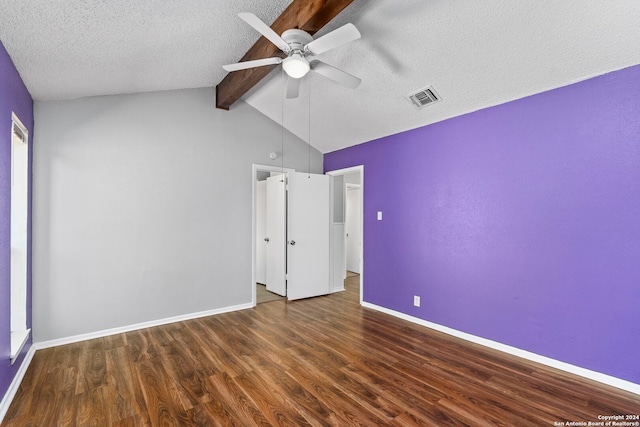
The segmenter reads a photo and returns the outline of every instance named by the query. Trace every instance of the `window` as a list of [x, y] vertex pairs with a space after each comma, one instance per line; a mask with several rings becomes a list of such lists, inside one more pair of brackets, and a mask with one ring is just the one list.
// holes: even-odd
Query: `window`
[[12, 113], [11, 158], [11, 309], [10, 319], [11, 335], [11, 363], [13, 363], [27, 341], [30, 331], [27, 327], [27, 264], [28, 242], [28, 190], [29, 176], [28, 153], [28, 131], [16, 115]]

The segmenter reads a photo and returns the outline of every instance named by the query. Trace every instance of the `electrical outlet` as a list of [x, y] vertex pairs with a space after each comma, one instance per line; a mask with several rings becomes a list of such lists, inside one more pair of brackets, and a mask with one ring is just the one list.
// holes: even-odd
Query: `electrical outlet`
[[415, 296], [414, 294], [414, 298], [413, 305], [416, 307], [420, 307], [420, 296]]

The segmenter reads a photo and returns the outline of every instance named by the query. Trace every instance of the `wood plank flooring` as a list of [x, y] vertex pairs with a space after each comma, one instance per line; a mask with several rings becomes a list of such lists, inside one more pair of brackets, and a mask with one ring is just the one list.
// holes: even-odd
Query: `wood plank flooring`
[[265, 285], [261, 284], [256, 284], [256, 304], [260, 304], [268, 302], [277, 301], [287, 299], [279, 295], [271, 292], [267, 290]]
[[598, 421], [598, 415], [640, 414], [640, 396], [577, 377], [491, 350], [359, 306], [358, 276], [347, 278], [347, 291], [318, 298], [293, 302], [279, 301], [262, 304], [253, 309], [176, 323], [38, 351], [1, 426], [333, 426], [552, 426], [557, 422]]

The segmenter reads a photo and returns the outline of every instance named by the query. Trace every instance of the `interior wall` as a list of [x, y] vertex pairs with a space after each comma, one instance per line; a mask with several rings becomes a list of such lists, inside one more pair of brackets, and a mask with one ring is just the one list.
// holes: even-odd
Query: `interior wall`
[[[33, 101], [26, 87], [20, 77], [2, 43], [0, 43], [0, 397], [4, 396], [31, 345], [30, 339], [13, 365], [10, 364], [10, 300], [11, 282], [10, 278], [11, 254], [10, 229], [11, 207], [11, 142], [12, 110], [18, 116], [29, 132], [29, 143], [32, 147], [33, 133]], [[27, 327], [31, 328], [31, 279], [30, 254], [28, 254], [27, 281]], [[29, 150], [29, 162], [32, 163], [32, 150]], [[29, 191], [29, 205], [31, 200], [31, 187]], [[29, 221], [28, 228], [32, 227]]]
[[[216, 110], [214, 89], [196, 89], [35, 103], [36, 121], [34, 231], [34, 320], [36, 341], [44, 341], [203, 311], [251, 303], [252, 164], [281, 165], [281, 127], [241, 101], [229, 111]], [[284, 154], [285, 165], [305, 172], [308, 167], [308, 149], [306, 143], [286, 132]], [[322, 172], [322, 155], [312, 149], [312, 172]], [[269, 157], [269, 152], [278, 152], [278, 159], [272, 161]]]
[[[365, 268], [364, 301], [455, 329], [640, 384], [639, 364], [640, 286], [640, 98], [640, 65], [579, 83], [325, 155], [325, 171], [365, 164]], [[413, 295], [421, 296], [421, 307], [412, 306]], [[376, 211], [383, 211], [383, 221], [376, 221]]]

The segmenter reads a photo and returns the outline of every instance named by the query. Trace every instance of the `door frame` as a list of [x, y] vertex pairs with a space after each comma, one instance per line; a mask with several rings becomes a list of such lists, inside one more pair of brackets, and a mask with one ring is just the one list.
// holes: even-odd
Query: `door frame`
[[[360, 204], [361, 208], [360, 215], [360, 231], [362, 240], [362, 244], [360, 248], [360, 294], [359, 301], [361, 305], [363, 301], [364, 281], [364, 248], [365, 244], [364, 223], [364, 195], [365, 191], [364, 180], [364, 164], [347, 168], [328, 171], [324, 174], [331, 176], [338, 176], [350, 174], [358, 172], [360, 176], [360, 187], [361, 191], [360, 196]], [[344, 197], [346, 198], [346, 193]]]
[[259, 172], [278, 172], [282, 173], [293, 172], [296, 170], [279, 166], [257, 164], [253, 163], [252, 166], [252, 205], [252, 221], [251, 225], [252, 229], [252, 254], [251, 261], [252, 259], [251, 278], [251, 293], [252, 297], [251, 301], [252, 307], [255, 307], [257, 302], [256, 291], [256, 232], [257, 226], [256, 203], [256, 184]]

